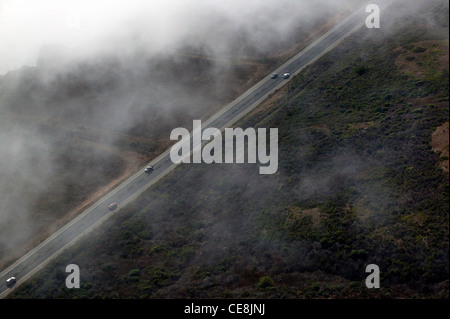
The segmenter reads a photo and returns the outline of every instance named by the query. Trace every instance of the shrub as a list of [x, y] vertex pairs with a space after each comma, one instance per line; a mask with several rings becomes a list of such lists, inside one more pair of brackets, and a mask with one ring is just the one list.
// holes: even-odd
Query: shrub
[[263, 289], [269, 289], [274, 288], [274, 283], [273, 279], [269, 276], [262, 276], [259, 281], [258, 286]]

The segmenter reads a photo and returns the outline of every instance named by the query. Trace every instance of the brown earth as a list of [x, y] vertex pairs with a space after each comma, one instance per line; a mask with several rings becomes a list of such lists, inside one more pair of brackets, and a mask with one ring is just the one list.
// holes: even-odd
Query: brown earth
[[432, 135], [432, 139], [431, 144], [434, 152], [440, 155], [441, 160], [439, 166], [444, 170], [448, 172], [449, 170], [449, 122], [442, 125], [435, 130]]
[[[397, 67], [406, 74], [411, 75], [419, 79], [427, 79], [438, 73], [448, 70], [449, 66], [449, 40], [440, 41], [428, 40], [416, 42], [407, 47], [400, 47], [395, 50], [399, 52], [396, 62]], [[449, 123], [447, 122], [433, 131], [431, 144], [434, 152], [440, 154], [440, 162], [439, 166], [445, 171], [449, 171], [449, 161], [448, 157], [449, 151]], [[435, 97], [427, 97], [425, 98], [418, 98], [411, 101], [414, 108], [439, 107], [448, 107], [448, 102], [439, 100]]]
[[406, 74], [412, 75], [420, 79], [424, 79], [436, 72], [441, 72], [444, 70], [449, 68], [449, 40], [441, 41], [436, 41], [430, 40], [428, 41], [422, 41], [416, 42], [407, 47], [398, 47], [396, 50], [399, 54], [395, 62], [396, 66]]

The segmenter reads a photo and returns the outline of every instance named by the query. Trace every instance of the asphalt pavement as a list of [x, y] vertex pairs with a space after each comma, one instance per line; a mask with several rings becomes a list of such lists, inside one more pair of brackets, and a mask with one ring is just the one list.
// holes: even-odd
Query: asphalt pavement
[[[151, 186], [177, 166], [170, 160], [170, 149], [148, 164], [154, 166], [154, 171], [150, 174], [144, 173], [144, 168], [124, 181], [117, 187], [66, 225], [14, 263], [0, 273], [0, 298], [4, 298], [7, 294], [20, 284], [24, 282], [61, 252], [101, 224], [107, 218], [135, 199]], [[238, 120], [253, 109], [271, 94], [284, 85], [305, 67], [315, 61], [337, 45], [346, 37], [358, 28], [363, 27], [368, 14], [364, 6], [354, 12], [332, 29], [288, 61], [268, 75], [238, 98], [202, 124], [202, 130], [210, 127], [222, 130], [226, 127], [230, 127]], [[6, 279], [13, 276], [17, 278], [17, 283], [11, 288], [6, 287]], [[116, 210], [110, 211], [107, 206], [114, 201], [119, 205]], [[272, 73], [278, 73], [279, 76], [275, 79], [270, 78]], [[290, 77], [283, 80], [283, 73], [290, 73]], [[60, 284], [65, 288], [65, 281]]]

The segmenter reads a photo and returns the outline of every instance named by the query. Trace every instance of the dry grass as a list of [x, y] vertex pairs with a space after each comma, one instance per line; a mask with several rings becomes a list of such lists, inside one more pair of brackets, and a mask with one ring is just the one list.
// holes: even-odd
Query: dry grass
[[448, 172], [449, 170], [449, 122], [446, 122], [435, 130], [432, 135], [432, 140], [431, 144], [434, 152], [439, 153], [441, 160], [439, 166], [444, 170]]
[[396, 65], [403, 73], [411, 75], [420, 79], [425, 79], [429, 74], [429, 72], [441, 72], [449, 67], [449, 41], [433, 41], [421, 41], [411, 44], [411, 46], [407, 48], [400, 47], [395, 50], [399, 52], [399, 54], [395, 62]]

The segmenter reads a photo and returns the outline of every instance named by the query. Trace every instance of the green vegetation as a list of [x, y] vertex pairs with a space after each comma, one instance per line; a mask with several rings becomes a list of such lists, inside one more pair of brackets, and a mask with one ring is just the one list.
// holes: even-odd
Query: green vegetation
[[[14, 298], [55, 296], [69, 298], [177, 298], [181, 297], [272, 298], [448, 298], [449, 256], [448, 228], [449, 194], [448, 173], [439, 168], [439, 155], [433, 152], [430, 143], [433, 130], [448, 120], [448, 66], [442, 69], [437, 52], [422, 47], [416, 42], [432, 40], [443, 54], [448, 48], [440, 44], [449, 37], [441, 28], [448, 28], [448, 20], [438, 17], [449, 14], [433, 3], [429, 13], [443, 24], [425, 29], [426, 14], [418, 15], [388, 34], [378, 33], [366, 38], [364, 28], [291, 81], [288, 102], [286, 95], [238, 123], [240, 127], [279, 127], [279, 172], [273, 176], [260, 176], [255, 165], [182, 165], [104, 226], [104, 232], [91, 235], [57, 259], [59, 263], [79, 260], [84, 286], [78, 290], [61, 289], [63, 282], [56, 284], [56, 270], [45, 289], [35, 284], [27, 284], [13, 294]], [[374, 263], [381, 268], [381, 289], [367, 289], [364, 284], [365, 266]], [[426, 77], [411, 74], [397, 63], [403, 57], [409, 64], [424, 59], [430, 63], [421, 66]], [[33, 282], [42, 282], [41, 272]]]

